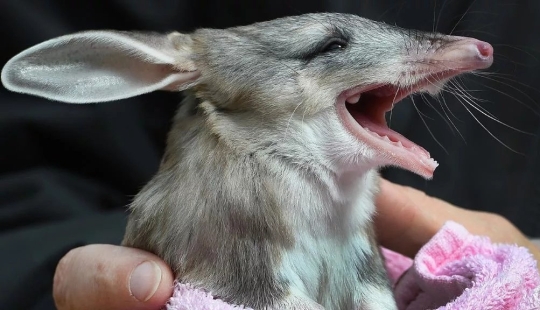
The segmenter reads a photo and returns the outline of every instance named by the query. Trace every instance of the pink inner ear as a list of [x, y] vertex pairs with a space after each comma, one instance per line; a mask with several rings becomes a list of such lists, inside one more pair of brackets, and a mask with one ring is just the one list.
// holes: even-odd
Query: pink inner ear
[[16, 92], [34, 95], [57, 101], [72, 103], [93, 103], [119, 100], [158, 90], [180, 91], [192, 86], [200, 75], [189, 58], [190, 52], [185, 48], [182, 53], [174, 47], [167, 35], [128, 33], [109, 31], [87, 31], [52, 39], [25, 50], [10, 60], [5, 66], [2, 72], [2, 80], [6, 88]]

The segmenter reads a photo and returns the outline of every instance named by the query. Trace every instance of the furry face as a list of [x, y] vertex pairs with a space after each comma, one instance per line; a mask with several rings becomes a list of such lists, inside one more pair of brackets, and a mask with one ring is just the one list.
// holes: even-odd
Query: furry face
[[371, 168], [386, 165], [396, 165], [429, 178], [437, 164], [424, 149], [389, 129], [383, 115], [403, 98], [411, 94], [421, 92], [437, 93], [448, 79], [463, 72], [489, 67], [492, 62], [492, 49], [489, 44], [469, 38], [457, 37], [406, 30], [352, 15], [330, 14], [308, 14], [223, 30], [199, 30], [192, 35], [194, 61], [202, 76], [196, 89], [198, 97], [212, 102], [223, 118], [239, 115], [253, 123], [239, 125], [249, 128], [246, 136], [253, 136], [252, 144], [270, 137], [264, 142], [302, 137], [304, 141], [296, 141], [299, 148], [293, 151], [303, 153], [296, 160], [303, 161], [304, 156], [314, 155], [327, 162], [328, 168], [337, 171]]

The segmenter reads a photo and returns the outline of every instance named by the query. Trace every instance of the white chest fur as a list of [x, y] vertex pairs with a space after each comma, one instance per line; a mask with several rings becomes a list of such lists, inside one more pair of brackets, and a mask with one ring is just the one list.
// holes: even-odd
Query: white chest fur
[[322, 207], [314, 208], [310, 206], [306, 209], [322, 211], [327, 217], [304, 213], [302, 218], [295, 210], [290, 210], [288, 218], [291, 227], [295, 227], [294, 235], [295, 239], [294, 246], [283, 254], [279, 271], [279, 278], [289, 283], [290, 294], [315, 301], [327, 309], [396, 309], [391, 293], [387, 287], [380, 285], [380, 278], [375, 281], [369, 277], [363, 277], [373, 269], [380, 268], [380, 260], [371, 230], [371, 220], [374, 210], [373, 196], [375, 177], [375, 173], [368, 173], [366, 177], [359, 181], [362, 190], [354, 190], [355, 185], [345, 192], [341, 193], [345, 199], [325, 206], [326, 210]]
[[356, 274], [358, 260], [367, 260], [372, 254], [368, 239], [359, 234], [357, 238], [349, 240], [337, 240], [333, 237], [321, 238], [316, 238], [306, 233], [298, 236], [302, 241], [297, 243], [294, 249], [286, 253], [283, 257], [280, 275], [290, 283], [291, 292], [302, 295], [319, 303], [327, 309], [338, 309], [340, 304], [354, 302], [353, 292], [361, 290], [362, 282]]

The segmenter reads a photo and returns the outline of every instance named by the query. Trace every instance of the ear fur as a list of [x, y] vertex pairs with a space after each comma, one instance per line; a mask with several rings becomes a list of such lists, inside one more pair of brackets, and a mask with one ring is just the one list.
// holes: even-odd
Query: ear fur
[[52, 100], [70, 103], [95, 103], [123, 99], [158, 90], [180, 91], [195, 85], [200, 74], [192, 60], [192, 41], [189, 35], [177, 33], [165, 34], [107, 31], [87, 31], [64, 36], [49, 40], [25, 50], [8, 61], [1, 72], [1, 79], [4, 86], [11, 91], [39, 96]]

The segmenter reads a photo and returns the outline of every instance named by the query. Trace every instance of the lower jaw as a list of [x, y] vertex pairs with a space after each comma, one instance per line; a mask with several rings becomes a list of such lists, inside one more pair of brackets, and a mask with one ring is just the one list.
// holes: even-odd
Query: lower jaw
[[[377, 130], [380, 132], [387, 133], [388, 137], [382, 137], [381, 135], [367, 129], [369, 126], [364, 127], [359, 123], [368, 124], [369, 120], [362, 119], [362, 116], [356, 115], [353, 117], [347, 108], [345, 99], [341, 98], [336, 104], [336, 110], [343, 125], [352, 136], [356, 138], [359, 142], [365, 145], [372, 151], [372, 155], [367, 158], [368, 162], [372, 164], [374, 169], [386, 166], [395, 166], [415, 173], [427, 179], [431, 179], [438, 164], [430, 157], [428, 152], [391, 129]], [[360, 122], [356, 121], [360, 118]]]

